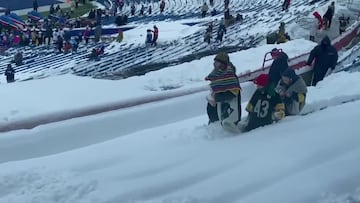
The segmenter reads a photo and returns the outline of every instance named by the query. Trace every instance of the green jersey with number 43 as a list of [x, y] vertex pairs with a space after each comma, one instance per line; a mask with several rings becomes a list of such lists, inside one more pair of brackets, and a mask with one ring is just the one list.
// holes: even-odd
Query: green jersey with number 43
[[271, 89], [269, 94], [269, 90], [267, 88], [263, 88], [261, 89], [257, 89], [250, 100], [246, 108], [246, 109], [249, 113], [248, 118], [248, 123], [246, 129], [245, 128], [246, 131], [251, 130], [255, 128], [273, 123], [274, 119], [273, 118], [273, 114], [276, 112], [284, 113], [285, 108], [283, 103], [280, 97], [277, 93], [272, 90]]

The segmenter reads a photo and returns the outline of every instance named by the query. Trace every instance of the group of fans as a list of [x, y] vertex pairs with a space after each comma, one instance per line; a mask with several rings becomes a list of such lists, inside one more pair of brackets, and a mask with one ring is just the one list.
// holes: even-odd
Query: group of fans
[[[328, 7], [324, 15], [322, 17], [319, 12], [315, 11], [313, 14], [314, 18], [315, 18], [311, 26], [310, 35], [310, 40], [315, 41], [316, 36], [323, 30], [329, 30], [331, 27], [333, 20], [333, 19], [335, 12], [335, 2], [331, 2], [331, 3]], [[345, 17], [344, 13], [338, 18], [339, 22], [339, 32], [340, 36], [345, 31], [347, 27], [350, 23], [350, 17]]]
[[[244, 132], [279, 121], [286, 116], [297, 115], [301, 112], [305, 104], [307, 89], [307, 85], [301, 76], [297, 75], [295, 71], [288, 65], [288, 55], [280, 49], [275, 48], [270, 52], [273, 60], [268, 74], [261, 74], [253, 81], [257, 88], [246, 107], [248, 114], [245, 120], [241, 120], [241, 88], [236, 73], [236, 68], [230, 61], [228, 54], [223, 52], [217, 54], [214, 60], [212, 72], [204, 79], [210, 81], [211, 93], [208, 97], [207, 113], [209, 118], [209, 124], [215, 122], [220, 122], [224, 129], [233, 132]], [[313, 48], [306, 63], [308, 65], [313, 65], [313, 78], [311, 84], [314, 86], [333, 70], [334, 70], [338, 59], [338, 54], [336, 49], [331, 44], [329, 37], [325, 36], [319, 45]]]

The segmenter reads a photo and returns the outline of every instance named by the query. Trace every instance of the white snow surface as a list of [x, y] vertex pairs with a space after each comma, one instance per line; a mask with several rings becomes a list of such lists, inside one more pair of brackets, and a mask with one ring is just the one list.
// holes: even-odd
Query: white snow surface
[[[0, 136], [0, 189], [0, 202], [169, 202], [180, 203], [189, 202], [303, 202], [321, 202], [331, 197], [335, 200], [349, 191], [355, 191], [360, 184], [359, 160], [360, 156], [360, 137], [355, 122], [360, 119], [359, 101], [360, 97], [359, 73], [351, 73], [342, 72], [330, 76], [317, 87], [308, 89], [306, 113], [325, 103], [329, 108], [303, 116], [288, 117], [274, 125], [260, 128], [241, 135], [228, 134], [217, 124], [208, 126], [205, 111], [199, 111], [200, 106], [205, 109], [204, 94], [193, 95], [130, 109], [108, 113], [88, 118], [83, 118], [42, 126], [32, 130], [25, 130], [5, 133]], [[189, 115], [196, 111], [190, 118], [162, 124], [155, 124], [156, 120], [179, 116], [168, 111]], [[132, 119], [140, 122], [128, 122], [121, 117], [125, 115], [134, 115]], [[121, 130], [127, 126], [138, 130], [128, 133]], [[328, 194], [342, 194], [338, 198]], [[145, 127], [150, 123], [154, 123], [154, 127]], [[187, 105], [188, 100], [192, 102], [192, 106]], [[72, 148], [76, 144], [85, 145]], [[344, 104], [341, 102], [355, 100]], [[96, 145], [89, 140], [97, 141]], [[138, 117], [141, 113], [144, 118]]]
[[[206, 106], [206, 91], [190, 95], [106, 113], [40, 126], [33, 129], [8, 132], [0, 134], [0, 203], [83, 203], [264, 203], [274, 202], [283, 203], [301, 203], [308, 202], [331, 203], [352, 203], [360, 201], [360, 130], [356, 125], [360, 117], [360, 73], [340, 72], [329, 76], [316, 87], [310, 87], [306, 98], [305, 115], [288, 117], [278, 123], [238, 135], [227, 133], [217, 124], [207, 125]], [[11, 122], [34, 116], [111, 104], [115, 102], [172, 93], [206, 86], [205, 76], [211, 71], [214, 55], [140, 76], [117, 81], [98, 80], [67, 75], [11, 84], [1, 84], [0, 93], [2, 97], [0, 112], [0, 123]], [[230, 58], [237, 68], [237, 74], [261, 67], [264, 54], [274, 48], [282, 48], [291, 58], [312, 50], [315, 44], [306, 40], [299, 39], [278, 45], [268, 45], [231, 54]], [[124, 41], [143, 43], [144, 37], [139, 34], [156, 24], [160, 30], [160, 40], [174, 40], [171, 34], [184, 35], [197, 31], [198, 27], [156, 22], [138, 28], [137, 32], [125, 32]], [[242, 101], [243, 117], [247, 116], [244, 109], [255, 87], [252, 83], [243, 83]]]

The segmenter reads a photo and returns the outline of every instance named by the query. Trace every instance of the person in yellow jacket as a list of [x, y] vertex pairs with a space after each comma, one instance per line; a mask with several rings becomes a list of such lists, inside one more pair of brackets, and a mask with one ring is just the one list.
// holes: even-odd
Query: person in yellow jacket
[[123, 31], [120, 29], [119, 28], [118, 35], [116, 41], [120, 43], [121, 41], [122, 43], [123, 37]]

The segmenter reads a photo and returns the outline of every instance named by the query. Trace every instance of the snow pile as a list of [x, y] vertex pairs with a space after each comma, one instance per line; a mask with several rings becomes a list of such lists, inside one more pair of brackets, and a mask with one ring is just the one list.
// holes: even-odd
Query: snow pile
[[357, 190], [351, 193], [347, 194], [337, 195], [332, 193], [328, 194], [324, 194], [323, 197], [324, 195], [323, 199], [318, 203], [356, 203], [360, 202], [360, 188], [357, 189]]

